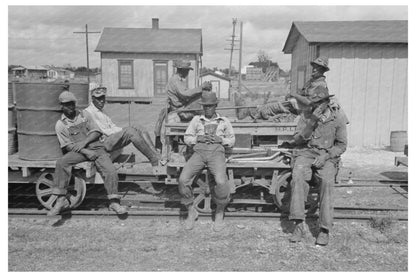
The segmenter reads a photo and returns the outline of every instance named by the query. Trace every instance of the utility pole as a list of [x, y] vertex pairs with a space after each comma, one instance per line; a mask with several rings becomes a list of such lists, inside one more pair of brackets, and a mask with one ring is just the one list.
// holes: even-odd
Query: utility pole
[[237, 22], [237, 18], [233, 18], [232, 20], [233, 28], [231, 39], [231, 43], [230, 56], [230, 61], [229, 66], [228, 77], [232, 76], [231, 75], [232, 61], [234, 47], [235, 37], [235, 26]]
[[242, 58], [243, 36], [243, 23], [241, 20], [240, 25], [240, 39], [239, 56], [239, 73], [238, 86], [238, 90], [241, 95], [241, 74]]
[[88, 31], [88, 26], [86, 23], [85, 27], [85, 31], [83, 32], [72, 32], [77, 34], [80, 33], [85, 34], [86, 36], [86, 48], [87, 66], [87, 73], [88, 87], [90, 83], [89, 68], [89, 58], [88, 41], [88, 34], [100, 33], [99, 31], [91, 32]]

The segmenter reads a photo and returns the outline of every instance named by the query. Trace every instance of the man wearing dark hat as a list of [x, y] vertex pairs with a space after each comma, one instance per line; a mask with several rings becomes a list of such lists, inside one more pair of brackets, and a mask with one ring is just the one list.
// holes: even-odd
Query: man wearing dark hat
[[101, 135], [101, 131], [92, 121], [87, 119], [82, 112], [76, 111], [76, 98], [70, 91], [65, 91], [60, 94], [59, 99], [63, 113], [60, 120], [57, 121], [55, 129], [61, 147], [65, 155], [56, 162], [55, 175], [55, 185], [57, 186], [52, 189], [52, 193], [58, 197], [54, 206], [47, 214], [49, 216], [57, 215], [63, 210], [70, 207], [67, 190], [71, 175], [72, 166], [85, 161], [94, 161], [98, 171], [104, 179], [104, 184], [110, 204], [109, 209], [119, 214], [123, 214], [127, 212], [125, 207], [121, 206], [118, 191], [118, 176], [109, 154], [98, 140]]
[[[186, 60], [178, 60], [173, 62], [173, 66], [176, 68], [176, 72], [168, 81], [166, 89], [168, 98], [167, 98], [168, 105], [167, 109], [163, 109], [160, 113], [155, 129], [156, 143], [156, 148], [161, 148], [160, 138], [160, 134], [163, 121], [168, 114], [179, 109], [196, 108], [197, 100], [200, 99], [203, 90], [211, 91], [212, 87], [211, 82], [205, 82], [200, 86], [188, 90], [187, 78], [189, 71], [194, 69], [191, 66], [191, 62]], [[197, 112], [180, 112], [174, 114], [173, 121], [176, 116], [178, 121], [190, 121], [194, 115], [199, 113]]]
[[103, 134], [100, 140], [108, 152], [112, 152], [121, 149], [131, 143], [147, 158], [148, 158], [152, 166], [154, 174], [159, 175], [161, 170], [159, 165], [160, 155], [155, 148], [148, 132], [141, 126], [121, 128], [115, 125], [110, 118], [104, 111], [107, 89], [104, 87], [97, 87], [91, 91], [92, 100], [91, 103], [84, 111], [86, 117], [97, 125], [99, 129]]
[[224, 226], [223, 219], [225, 206], [228, 204], [230, 191], [227, 182], [225, 158], [225, 147], [233, 147], [235, 140], [234, 132], [230, 122], [227, 118], [220, 116], [216, 111], [218, 101], [215, 93], [205, 91], [202, 95], [202, 99], [199, 103], [203, 106], [204, 114], [194, 116], [187, 129], [184, 136], [185, 143], [189, 146], [193, 146], [194, 153], [184, 166], [179, 178], [179, 191], [182, 196], [181, 203], [187, 207], [188, 215], [185, 224], [186, 229], [192, 229], [197, 218], [198, 214], [193, 204], [194, 198], [192, 188], [193, 179], [198, 174], [206, 167], [213, 176], [215, 180], [215, 187], [211, 189], [212, 198], [216, 204], [215, 222], [213, 227], [214, 231], [218, 231], [222, 230]]
[[312, 89], [312, 94], [307, 96], [307, 99], [310, 103], [309, 108], [302, 113], [295, 132], [293, 143], [295, 147], [293, 151], [290, 212], [289, 219], [295, 223], [295, 228], [290, 241], [297, 242], [301, 240], [304, 234], [305, 206], [306, 197], [309, 190], [309, 183], [314, 173], [320, 185], [319, 214], [319, 221], [320, 231], [316, 241], [317, 245], [324, 245], [328, 244], [329, 238], [329, 232], [332, 228], [333, 220], [332, 190], [334, 185], [337, 168], [341, 154], [345, 152], [347, 145], [347, 137], [346, 122], [338, 110], [329, 107], [330, 99], [333, 95], [329, 95], [327, 87], [322, 86]]

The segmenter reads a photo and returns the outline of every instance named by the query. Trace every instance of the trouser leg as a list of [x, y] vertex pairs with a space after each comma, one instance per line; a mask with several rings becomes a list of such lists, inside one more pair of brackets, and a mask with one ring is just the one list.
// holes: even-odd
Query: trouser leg
[[112, 162], [110, 156], [111, 155], [103, 150], [101, 150], [98, 157], [95, 161], [95, 163], [97, 167], [98, 172], [100, 173], [104, 180], [104, 186], [107, 192], [108, 198], [111, 199], [115, 198], [119, 198], [118, 193], [118, 176], [117, 171]]
[[225, 157], [224, 152], [220, 151], [215, 151], [208, 155], [207, 162], [207, 166], [209, 171], [213, 176], [215, 181], [215, 185], [214, 190], [211, 190], [213, 200], [218, 206], [220, 205], [225, 206], [229, 202], [230, 190], [227, 180], [226, 170]]
[[69, 152], [57, 160], [55, 170], [55, 178], [54, 182], [56, 186], [52, 189], [52, 193], [58, 195], [65, 195], [67, 192], [67, 187], [68, 187], [72, 172], [72, 167], [78, 163], [83, 162], [88, 160], [83, 154], [74, 152]]
[[312, 171], [311, 166], [314, 160], [313, 158], [300, 156], [295, 158], [294, 165], [292, 171], [291, 192], [290, 209], [289, 220], [305, 220], [305, 203], [308, 191], [309, 191], [309, 185], [307, 182], [311, 180], [312, 175]]
[[187, 162], [184, 167], [179, 177], [179, 191], [182, 197], [181, 199], [181, 203], [187, 206], [193, 203], [194, 198], [192, 191], [192, 184], [195, 177], [204, 167], [205, 165], [203, 158], [200, 154], [195, 152]]
[[320, 198], [319, 219], [319, 223], [320, 227], [329, 231], [332, 227], [333, 223], [333, 211], [332, 194], [336, 172], [336, 168], [333, 162], [327, 161], [322, 168], [317, 170], [316, 175], [317, 180], [320, 185]]
[[122, 129], [120, 132], [113, 134], [106, 138], [106, 140], [104, 143], [106, 150], [110, 152], [122, 148], [130, 143], [132, 143], [143, 155], [147, 157], [153, 166], [158, 165], [158, 161], [160, 160], [160, 155], [154, 147], [151, 141], [150, 135], [145, 131], [143, 131], [139, 128], [127, 127]]

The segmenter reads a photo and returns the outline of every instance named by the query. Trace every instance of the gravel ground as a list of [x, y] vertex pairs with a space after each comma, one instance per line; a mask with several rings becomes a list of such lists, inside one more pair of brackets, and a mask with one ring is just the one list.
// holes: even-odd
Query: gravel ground
[[372, 223], [337, 222], [331, 235], [330, 244], [326, 247], [315, 246], [313, 234], [317, 231], [313, 223], [309, 224], [310, 231], [302, 242], [295, 244], [288, 241], [292, 227], [287, 221], [271, 220], [228, 220], [226, 229], [220, 233], [214, 233], [211, 229], [212, 222], [206, 219], [198, 220], [195, 228], [190, 231], [185, 231], [179, 219], [150, 219], [121, 221], [117, 219], [104, 217], [84, 220], [73, 219], [55, 228], [56, 219], [9, 219], [9, 271], [407, 271], [408, 266], [407, 231], [407, 224], [388, 221], [381, 223]]

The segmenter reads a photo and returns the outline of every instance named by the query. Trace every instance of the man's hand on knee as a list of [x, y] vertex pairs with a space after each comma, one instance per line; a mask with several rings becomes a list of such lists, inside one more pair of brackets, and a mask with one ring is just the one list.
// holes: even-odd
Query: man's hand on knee
[[322, 168], [327, 160], [329, 159], [329, 154], [327, 153], [323, 154], [319, 155], [321, 156], [316, 157], [313, 163], [311, 164], [316, 168]]
[[187, 186], [179, 185], [179, 190], [180, 194], [186, 197], [187, 198], [192, 198], [193, 196], [192, 188], [189, 186]]

